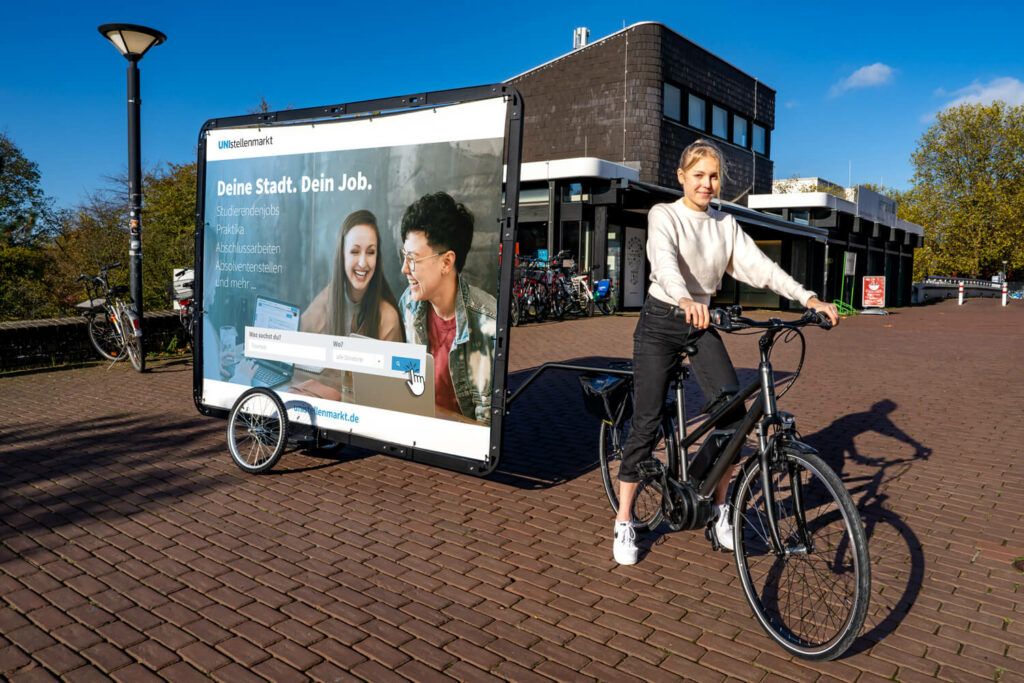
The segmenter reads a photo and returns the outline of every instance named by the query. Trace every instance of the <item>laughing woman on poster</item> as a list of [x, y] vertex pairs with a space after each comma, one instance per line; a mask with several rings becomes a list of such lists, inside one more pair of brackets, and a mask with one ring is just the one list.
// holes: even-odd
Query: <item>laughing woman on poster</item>
[[396, 299], [378, 266], [378, 256], [380, 249], [380, 235], [376, 218], [372, 212], [360, 209], [346, 217], [339, 231], [332, 280], [314, 299], [301, 318], [300, 331], [346, 336], [352, 333], [388, 341], [404, 341], [404, 336]]
[[486, 424], [490, 424], [490, 398], [496, 323], [496, 300], [494, 296], [468, 283], [461, 274], [473, 239], [473, 217], [466, 207], [444, 192], [424, 195], [406, 209], [401, 223], [402, 249], [402, 271], [410, 285], [401, 298], [399, 308], [403, 318], [408, 342], [425, 346], [434, 359], [435, 400], [439, 414], [461, 415]]

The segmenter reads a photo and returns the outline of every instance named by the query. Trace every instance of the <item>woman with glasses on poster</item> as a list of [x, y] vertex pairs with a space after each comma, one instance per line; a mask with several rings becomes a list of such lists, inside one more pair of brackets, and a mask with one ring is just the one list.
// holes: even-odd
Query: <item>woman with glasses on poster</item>
[[460, 415], [485, 424], [490, 424], [490, 398], [496, 324], [496, 300], [494, 296], [467, 282], [461, 274], [472, 242], [474, 226], [473, 216], [465, 206], [442, 191], [423, 196], [406, 209], [401, 223], [402, 249], [402, 272], [410, 283], [399, 303], [408, 342], [425, 346], [434, 359], [435, 400], [439, 415]]

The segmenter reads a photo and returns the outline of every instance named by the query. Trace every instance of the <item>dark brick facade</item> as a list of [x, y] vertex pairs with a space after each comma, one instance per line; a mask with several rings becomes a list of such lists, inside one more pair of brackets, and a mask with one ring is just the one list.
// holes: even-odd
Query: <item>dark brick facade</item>
[[[597, 157], [638, 168], [641, 181], [677, 188], [675, 172], [682, 149], [697, 137], [711, 137], [663, 116], [665, 81], [700, 96], [765, 127], [770, 132], [774, 126], [775, 91], [661, 24], [649, 22], [630, 27], [509, 80], [523, 94], [525, 105], [523, 160], [527, 162], [587, 156]], [[722, 191], [723, 198], [731, 201], [748, 193], [770, 193], [773, 170], [771, 159], [721, 139], [715, 139], [727, 157], [729, 179]]]

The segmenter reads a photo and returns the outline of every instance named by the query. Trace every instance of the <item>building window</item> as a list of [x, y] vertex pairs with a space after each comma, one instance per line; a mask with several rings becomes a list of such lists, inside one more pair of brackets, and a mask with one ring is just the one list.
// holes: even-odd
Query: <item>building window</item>
[[734, 143], [743, 147], [747, 147], [748, 142], [747, 125], [747, 120], [744, 118], [737, 115], [733, 115], [733, 141]]
[[809, 210], [796, 210], [791, 212], [790, 217], [792, 222], [805, 225], [809, 225]]
[[728, 114], [726, 110], [714, 105], [712, 107], [712, 132], [714, 135], [727, 140], [728, 138]]
[[681, 121], [681, 92], [679, 88], [668, 83], [664, 83], [664, 115], [669, 118], [677, 121]]
[[757, 124], [753, 124], [752, 145], [752, 149], [756, 152], [763, 154], [766, 154], [766, 132], [765, 128]]
[[691, 94], [688, 97], [688, 124], [692, 127], [702, 130], [706, 130], [706, 107], [704, 99]]

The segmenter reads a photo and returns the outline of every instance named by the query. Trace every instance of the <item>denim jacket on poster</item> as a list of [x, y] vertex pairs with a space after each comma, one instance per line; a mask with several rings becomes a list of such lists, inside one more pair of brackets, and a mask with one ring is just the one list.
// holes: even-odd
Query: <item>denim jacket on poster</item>
[[[468, 283], [459, 274], [455, 302], [456, 331], [449, 357], [449, 370], [457, 401], [463, 415], [490, 425], [491, 386], [494, 356], [496, 325], [496, 297]], [[427, 317], [430, 305], [428, 301], [413, 301], [407, 288], [399, 302], [408, 342], [428, 346]]]

